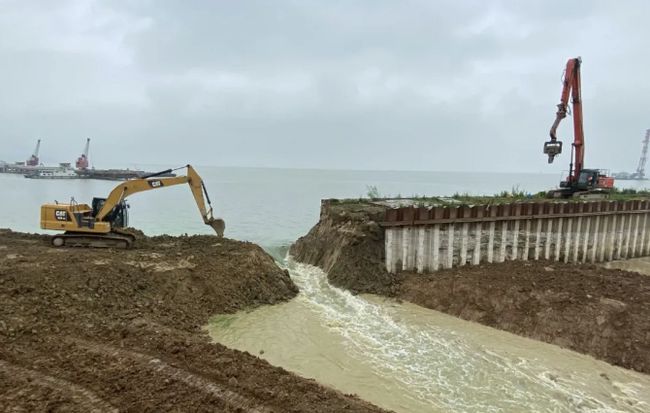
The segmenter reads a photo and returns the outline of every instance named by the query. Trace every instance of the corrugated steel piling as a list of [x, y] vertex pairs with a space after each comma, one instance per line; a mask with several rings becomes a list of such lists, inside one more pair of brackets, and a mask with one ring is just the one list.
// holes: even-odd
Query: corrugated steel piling
[[473, 206], [403, 207], [387, 210], [385, 220], [382, 224], [386, 233], [386, 269], [391, 272], [404, 271], [431, 272], [442, 268], [512, 260], [545, 259], [566, 262], [601, 262], [616, 259], [650, 255], [650, 234], [649, 226], [650, 201], [628, 201], [552, 202], [514, 202], [510, 204], [481, 205]]

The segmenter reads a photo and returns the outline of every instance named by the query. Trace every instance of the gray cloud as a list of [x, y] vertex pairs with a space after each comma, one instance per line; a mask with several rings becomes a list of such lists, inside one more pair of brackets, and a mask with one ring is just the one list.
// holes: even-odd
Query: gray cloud
[[[365, 2], [319, 1], [174, 2], [168, 1], [107, 2], [74, 0], [56, 2], [0, 1], [0, 125], [0, 159], [23, 159], [31, 151], [35, 137], [43, 137], [43, 159], [51, 161], [72, 160], [82, 148], [85, 137], [93, 137], [91, 160], [98, 166], [155, 163], [334, 168], [522, 171], [558, 171], [569, 166], [568, 151], [551, 167], [540, 153], [560, 95], [560, 76], [567, 58], [582, 54], [588, 165], [631, 170], [636, 162], [643, 133], [650, 125], [646, 102], [648, 56], [645, 52], [649, 29], [645, 20], [650, 8], [647, 1], [606, 2], [514, 1], [369, 1]], [[571, 140], [571, 118], [565, 119], [560, 131], [565, 143]]]

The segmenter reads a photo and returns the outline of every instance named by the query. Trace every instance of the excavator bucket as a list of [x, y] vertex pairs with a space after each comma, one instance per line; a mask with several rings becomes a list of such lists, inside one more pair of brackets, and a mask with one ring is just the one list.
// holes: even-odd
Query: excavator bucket
[[545, 142], [544, 146], [543, 153], [548, 155], [548, 163], [552, 163], [554, 159], [554, 157], [562, 152], [562, 141], [552, 140], [550, 141]]
[[217, 218], [211, 218], [206, 224], [212, 227], [215, 231], [219, 237], [223, 237], [225, 229], [225, 222], [223, 219]]

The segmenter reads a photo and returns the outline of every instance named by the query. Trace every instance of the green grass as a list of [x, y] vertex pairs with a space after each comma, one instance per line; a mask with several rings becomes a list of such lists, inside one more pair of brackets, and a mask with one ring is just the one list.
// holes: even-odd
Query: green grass
[[612, 200], [628, 200], [641, 199], [643, 200], [650, 199], [650, 190], [622, 189], [615, 188], [610, 194], [609, 199]]
[[[367, 186], [368, 193], [366, 197], [361, 196], [356, 199], [348, 199], [334, 200], [335, 203], [347, 205], [366, 205], [376, 201], [391, 199], [392, 200], [405, 199], [414, 200], [416, 206], [448, 206], [489, 205], [529, 201], [552, 201], [546, 197], [546, 192], [530, 193], [516, 186], [492, 195], [471, 195], [468, 193], [456, 193], [451, 196], [429, 196], [414, 194], [409, 197], [403, 197], [399, 194], [395, 196], [382, 195], [376, 186]], [[622, 189], [615, 189], [609, 195], [608, 200], [650, 200], [650, 190]], [[585, 200], [578, 198], [569, 198], [562, 201], [580, 202]]]

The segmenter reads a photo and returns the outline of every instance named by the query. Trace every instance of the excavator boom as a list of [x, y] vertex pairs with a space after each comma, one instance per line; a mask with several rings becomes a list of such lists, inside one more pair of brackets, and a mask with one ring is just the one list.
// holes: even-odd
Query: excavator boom
[[581, 78], [580, 74], [581, 58], [577, 57], [568, 60], [566, 65], [560, 102], [557, 107], [556, 117], [552, 125], [549, 133], [551, 140], [546, 142], [544, 146], [544, 153], [548, 155], [548, 162], [552, 163], [555, 156], [561, 153], [562, 149], [562, 142], [558, 140], [556, 135], [557, 129], [560, 123], [566, 116], [569, 111], [569, 96], [572, 96], [574, 132], [574, 140], [573, 144], [574, 154], [574, 158], [570, 174], [570, 178], [577, 179], [580, 170], [582, 170], [584, 158], [584, 137], [581, 92]]
[[550, 140], [545, 142], [543, 151], [548, 157], [548, 162], [552, 163], [555, 157], [562, 152], [562, 143], [557, 137], [557, 129], [559, 125], [569, 112], [569, 97], [571, 97], [574, 133], [574, 139], [572, 145], [572, 158], [567, 179], [560, 184], [561, 190], [551, 191], [553, 196], [574, 196], [579, 193], [594, 192], [602, 192], [613, 188], [613, 178], [606, 176], [603, 172], [596, 169], [584, 170], [584, 142], [583, 113], [581, 93], [581, 75], [580, 70], [582, 59], [578, 57], [568, 59], [564, 75], [562, 92], [555, 119], [550, 129]]
[[156, 178], [156, 176], [172, 172], [172, 168], [167, 170], [141, 178], [126, 181], [112, 190], [101, 209], [96, 216], [96, 220], [101, 221], [121, 202], [131, 195], [140, 192], [188, 183], [198, 208], [205, 224], [210, 226], [214, 229], [218, 236], [222, 236], [225, 229], [225, 225], [224, 220], [213, 218], [213, 211], [209, 197], [203, 181], [194, 168], [190, 164], [186, 165], [187, 172], [186, 176]]
[[[190, 165], [186, 165], [187, 174], [183, 176], [171, 177], [157, 177], [172, 171], [171, 169], [144, 177], [123, 182], [114, 188], [106, 198], [94, 198], [92, 207], [84, 204], [46, 204], [41, 207], [41, 225], [42, 229], [65, 230], [65, 234], [57, 236], [53, 239], [53, 244], [58, 246], [66, 244], [98, 246], [96, 242], [86, 242], [90, 240], [125, 242], [127, 247], [133, 240], [120, 229], [126, 225], [126, 198], [136, 193], [182, 184], [189, 184], [192, 193], [204, 223], [212, 227], [219, 237], [223, 236], [225, 228], [225, 222], [221, 219], [214, 217], [210, 199], [203, 181], [194, 168]], [[111, 242], [107, 242], [104, 246], [112, 246]]]

